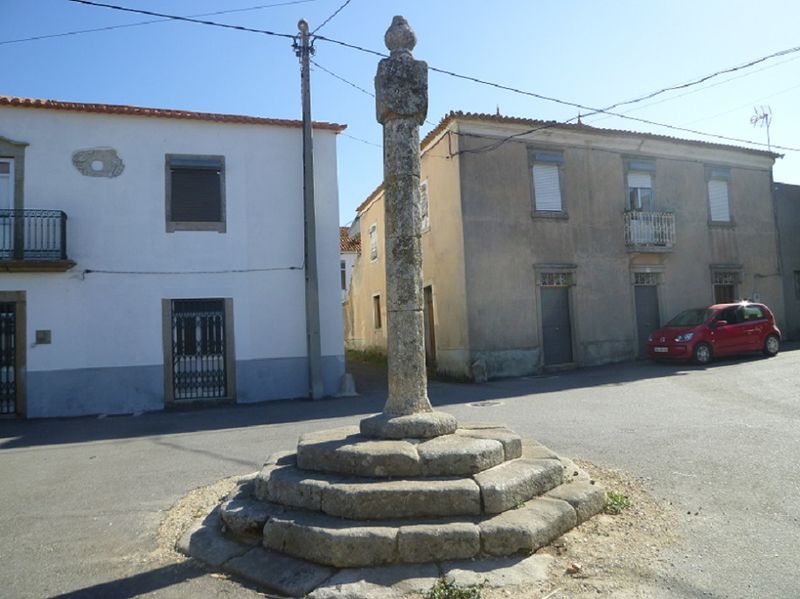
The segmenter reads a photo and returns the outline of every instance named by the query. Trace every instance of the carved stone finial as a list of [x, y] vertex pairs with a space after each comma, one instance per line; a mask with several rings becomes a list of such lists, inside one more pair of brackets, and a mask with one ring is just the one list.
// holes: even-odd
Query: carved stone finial
[[416, 36], [407, 21], [403, 16], [395, 16], [385, 35], [385, 44], [392, 54], [396, 52], [403, 51], [411, 52], [416, 44]]

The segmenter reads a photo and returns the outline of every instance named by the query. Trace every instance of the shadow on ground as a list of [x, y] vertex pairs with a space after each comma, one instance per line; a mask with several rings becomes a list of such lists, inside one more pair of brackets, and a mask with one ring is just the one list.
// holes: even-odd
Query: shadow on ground
[[[327, 398], [316, 401], [304, 399], [269, 401], [255, 404], [198, 406], [135, 415], [31, 420], [0, 420], [0, 449], [165, 435], [266, 425], [365, 415], [381, 411], [387, 394], [387, 375], [385, 367], [353, 362], [346, 366], [355, 378], [359, 396], [344, 398]], [[646, 360], [593, 367], [551, 374], [496, 380], [483, 384], [458, 383], [434, 379], [429, 381], [429, 395], [433, 406], [439, 407], [600, 386], [618, 385], [641, 380], [685, 375], [688, 370], [699, 368], [691, 365], [654, 363]], [[702, 368], [709, 369], [734, 367], [741, 363], [766, 359], [761, 355], [719, 359]], [[800, 342], [785, 343], [782, 353], [800, 351]]]

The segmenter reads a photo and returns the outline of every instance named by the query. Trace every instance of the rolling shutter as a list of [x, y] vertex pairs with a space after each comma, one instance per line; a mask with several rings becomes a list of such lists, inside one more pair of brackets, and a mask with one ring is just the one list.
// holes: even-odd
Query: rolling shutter
[[560, 189], [559, 166], [552, 164], [533, 164], [533, 170], [534, 194], [536, 211], [553, 211], [558, 212], [562, 211], [562, 206]]
[[728, 182], [723, 180], [713, 179], [708, 181], [708, 185], [710, 212], [710, 221], [727, 222], [731, 221], [730, 214], [729, 200], [728, 193]]

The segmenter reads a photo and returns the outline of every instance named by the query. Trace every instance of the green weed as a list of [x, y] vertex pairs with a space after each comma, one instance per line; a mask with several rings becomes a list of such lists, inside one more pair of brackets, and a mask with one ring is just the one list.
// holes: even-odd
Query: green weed
[[628, 497], [622, 494], [612, 491], [608, 491], [607, 494], [605, 513], [615, 515], [619, 514], [624, 510], [630, 507], [631, 503]]
[[449, 581], [443, 577], [437, 580], [429, 592], [425, 595], [425, 599], [481, 599], [482, 585], [472, 585], [465, 587], [457, 585], [451, 580]]

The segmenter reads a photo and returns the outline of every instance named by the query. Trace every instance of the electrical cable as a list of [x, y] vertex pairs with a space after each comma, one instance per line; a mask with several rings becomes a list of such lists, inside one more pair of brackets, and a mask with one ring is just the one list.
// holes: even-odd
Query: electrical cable
[[313, 35], [328, 23], [340, 13], [352, 0], [346, 0], [337, 10], [326, 19], [316, 28], [312, 31], [310, 35]]
[[91, 6], [107, 8], [131, 13], [157, 17], [165, 19], [192, 23], [254, 33], [258, 33], [273, 36], [294, 39], [296, 36], [292, 34], [281, 33], [260, 29], [256, 29], [238, 25], [233, 25], [187, 17], [172, 15], [150, 11], [125, 7], [86, 0], [67, 0], [70, 2]]
[[[800, 151], [800, 148], [767, 144], [744, 139], [709, 133], [683, 127], [676, 126], [614, 112], [582, 104], [523, 90], [509, 86], [484, 80], [474, 76], [464, 75], [428, 65], [428, 70], [438, 73], [507, 91], [588, 111], [594, 114], [602, 113], [637, 122], [669, 129], [722, 140], [791, 151]], [[71, 2], [100, 7], [200, 24], [294, 39], [295, 35], [224, 24], [212, 21], [207, 21], [129, 8], [87, 0], [67, 0]], [[386, 58], [386, 54], [378, 52], [353, 44], [318, 35], [315, 39]], [[794, 47], [755, 60], [748, 63], [757, 64], [774, 57], [800, 51], [800, 47]], [[700, 78], [705, 81], [723, 72], [722, 71]], [[731, 69], [743, 69], [746, 65], [740, 65]], [[624, 102], [629, 103], [643, 100], [637, 99]], [[698, 84], [699, 80], [690, 85]], [[681, 86], [687, 87], [688, 83]], [[551, 127], [556, 125], [546, 125]]]
[[254, 268], [195, 271], [137, 271], [97, 269], [85, 269], [81, 271], [81, 276], [88, 274], [113, 274], [136, 275], [158, 275], [162, 276], [193, 275], [228, 274], [235, 274], [261, 272], [304, 270], [305, 264], [295, 266]]

